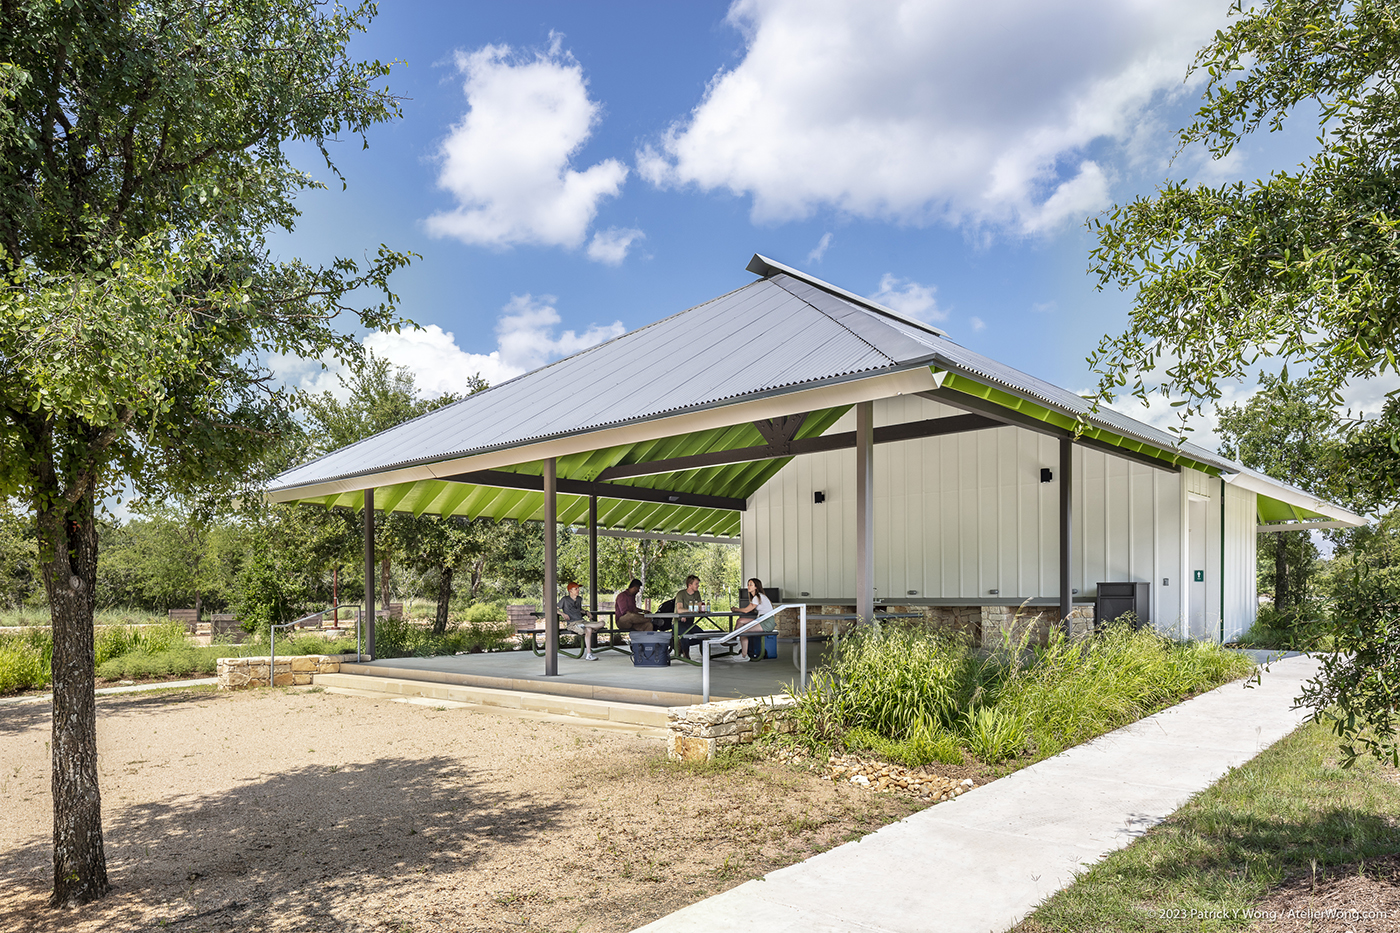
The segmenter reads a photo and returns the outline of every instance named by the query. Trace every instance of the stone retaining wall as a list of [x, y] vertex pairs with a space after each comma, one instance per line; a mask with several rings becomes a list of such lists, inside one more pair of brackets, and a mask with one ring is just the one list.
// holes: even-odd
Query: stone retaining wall
[[[341, 663], [352, 663], [360, 660], [360, 656], [353, 654], [338, 655], [314, 655], [282, 656], [277, 659], [275, 675], [271, 686], [310, 685], [314, 674], [339, 673]], [[218, 686], [220, 690], [229, 690], [269, 686], [270, 656], [256, 657], [233, 657], [217, 659]]]
[[[978, 646], [992, 648], [999, 646], [1006, 636], [1017, 642], [1030, 631], [1030, 643], [1045, 645], [1052, 630], [1059, 624], [1058, 607], [1038, 607], [1009, 605], [961, 606], [886, 605], [883, 610], [894, 613], [922, 615], [925, 626], [936, 631], [955, 632], [968, 637]], [[1094, 605], [1081, 604], [1074, 607], [1071, 614], [1071, 635], [1077, 639], [1093, 632]], [[834, 626], [839, 626], [842, 636], [852, 630], [854, 623], [847, 621], [838, 622], [813, 620], [809, 625], [809, 635], [830, 635]], [[780, 613], [778, 631], [780, 635], [796, 635], [798, 623], [797, 610]], [[852, 614], [857, 610], [851, 605], [809, 606], [809, 613], [827, 615]]]
[[669, 712], [668, 758], [679, 761], [713, 761], [718, 749], [751, 743], [760, 736], [773, 732], [786, 733], [795, 731], [794, 698], [785, 695], [767, 697], [720, 701], [685, 707], [674, 707]]

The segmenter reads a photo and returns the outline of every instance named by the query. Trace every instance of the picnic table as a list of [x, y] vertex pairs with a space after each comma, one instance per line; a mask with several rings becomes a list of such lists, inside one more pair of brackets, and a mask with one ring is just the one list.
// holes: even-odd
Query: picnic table
[[[695, 628], [683, 633], [679, 625], [672, 625], [672, 646], [675, 659], [694, 666], [700, 666], [702, 662], [681, 654], [680, 649], [682, 640], [697, 642], [724, 637], [735, 629], [735, 618], [742, 616], [740, 613], [729, 611], [715, 611], [699, 612], [691, 611], [668, 613], [648, 613], [648, 617], [673, 620], [690, 620], [698, 624], [707, 619], [725, 620], [728, 628], [718, 629], [714, 628], [706, 629]], [[731, 646], [729, 654], [737, 653], [737, 648]]]

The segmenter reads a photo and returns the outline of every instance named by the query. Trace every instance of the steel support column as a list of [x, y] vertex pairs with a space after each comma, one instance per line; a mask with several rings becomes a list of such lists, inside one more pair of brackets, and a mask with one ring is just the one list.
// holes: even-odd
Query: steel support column
[[873, 521], [874, 517], [873, 472], [874, 432], [873, 427], [873, 402], [866, 401], [856, 404], [857, 425], [856, 430], [856, 551], [857, 555], [856, 580], [856, 611], [861, 620], [874, 622], [874, 587]]
[[557, 504], [556, 458], [546, 458], [544, 462], [543, 480], [544, 502], [544, 568], [543, 623], [545, 630], [545, 676], [557, 676], [559, 640], [557, 618], [558, 587], [557, 582], [557, 533], [556, 526]]
[[368, 616], [365, 626], [365, 643], [366, 655], [375, 658], [375, 577], [377, 566], [375, 551], [374, 488], [364, 490], [364, 561], [365, 587], [363, 611]]
[[1073, 440], [1063, 437], [1060, 441], [1059, 488], [1059, 608], [1066, 635], [1071, 634], [1072, 628], [1070, 617], [1073, 608], [1071, 579], [1072, 543]]
[[590, 610], [596, 620], [598, 608], [597, 535], [597, 495], [589, 497], [589, 518], [588, 533]]

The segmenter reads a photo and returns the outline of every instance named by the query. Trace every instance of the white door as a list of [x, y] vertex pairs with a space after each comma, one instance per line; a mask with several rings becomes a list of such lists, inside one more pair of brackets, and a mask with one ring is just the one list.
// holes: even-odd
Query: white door
[[1188, 564], [1186, 578], [1189, 594], [1188, 635], [1194, 640], [1205, 640], [1209, 638], [1206, 620], [1207, 593], [1205, 580], [1206, 552], [1207, 500], [1191, 496], [1188, 505]]

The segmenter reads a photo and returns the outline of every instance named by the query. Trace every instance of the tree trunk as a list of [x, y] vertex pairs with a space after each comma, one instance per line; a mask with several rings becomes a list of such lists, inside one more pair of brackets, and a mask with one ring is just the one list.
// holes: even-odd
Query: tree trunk
[[452, 585], [454, 570], [451, 566], [444, 566], [441, 570], [440, 582], [435, 619], [433, 629], [434, 634], [441, 635], [445, 633], [450, 602], [452, 594]]
[[390, 603], [390, 558], [386, 548], [386, 552], [381, 557], [380, 586], [381, 600], [382, 604], [381, 608], [388, 610]]
[[195, 618], [196, 626], [202, 619], [202, 599], [200, 591], [196, 589], [194, 593], [194, 604]]
[[50, 904], [59, 906], [83, 904], [104, 896], [110, 889], [105, 861], [98, 776], [94, 684], [94, 608], [98, 543], [92, 498], [88, 495], [71, 505], [54, 492], [42, 498], [47, 504], [36, 511], [43, 577], [50, 604], [53, 642], [52, 671], [52, 769], [54, 885]]
[[481, 585], [484, 568], [485, 558], [483, 557], [476, 561], [472, 568], [470, 580], [469, 599], [475, 600]]
[[1275, 540], [1275, 570], [1274, 605], [1276, 610], [1284, 610], [1289, 605], [1290, 597], [1288, 586], [1286, 550], [1288, 532], [1279, 532]]

